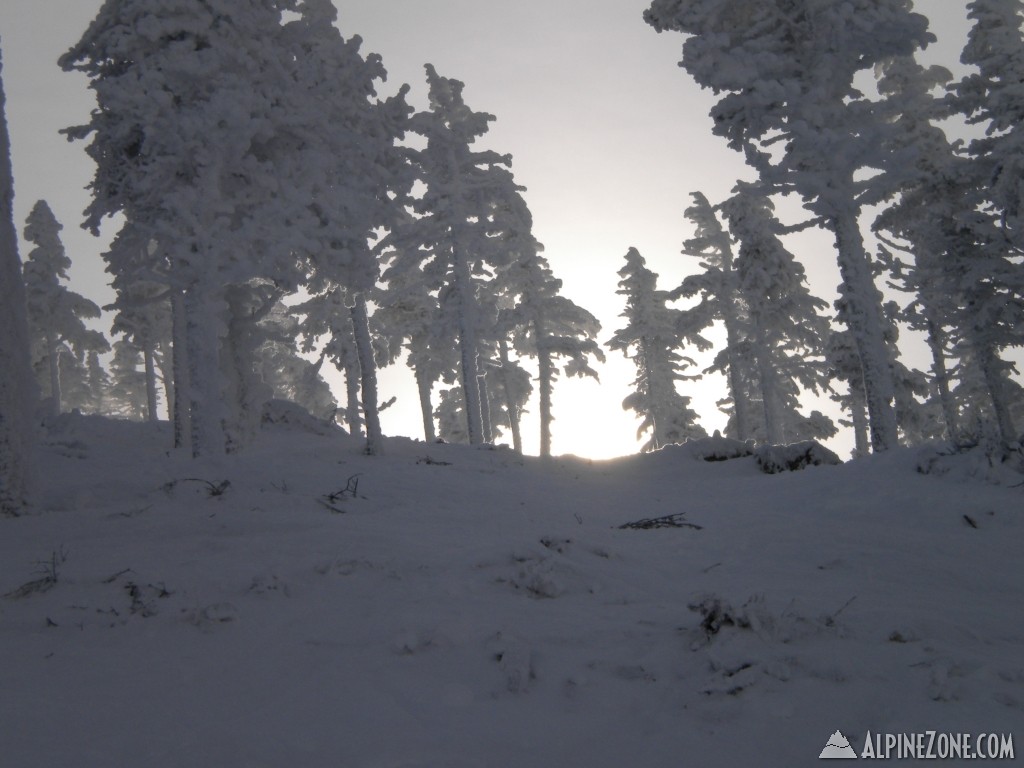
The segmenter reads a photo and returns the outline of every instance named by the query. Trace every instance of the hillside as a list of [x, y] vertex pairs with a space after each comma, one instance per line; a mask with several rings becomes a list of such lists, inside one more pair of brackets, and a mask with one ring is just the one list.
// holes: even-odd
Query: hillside
[[[146, 766], [422, 768], [781, 766], [812, 765], [837, 728], [860, 754], [866, 733], [1012, 733], [1024, 740], [1024, 596], [1022, 488], [972, 477], [973, 456], [945, 458], [944, 473], [920, 474], [921, 449], [769, 477], [749, 458], [706, 463], [685, 446], [602, 463], [566, 458], [545, 463], [508, 452], [391, 439], [384, 457], [365, 457], [360, 443], [338, 432], [283, 425], [267, 428], [253, 448], [211, 466], [168, 455], [163, 427], [65, 416], [44, 446], [45, 490], [32, 515], [0, 521], [0, 763], [7, 768]], [[670, 515], [683, 526], [621, 529], [622, 524]]]

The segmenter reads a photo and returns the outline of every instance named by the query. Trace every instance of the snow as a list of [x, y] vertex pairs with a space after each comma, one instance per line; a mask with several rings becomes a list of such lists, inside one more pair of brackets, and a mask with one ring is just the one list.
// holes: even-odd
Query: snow
[[[56, 422], [38, 459], [49, 480], [32, 514], [0, 520], [0, 736], [4, 766], [353, 766], [371, 768], [464, 768], [526, 766], [806, 765], [815, 759], [838, 729], [859, 753], [866, 733], [925, 730], [1012, 733], [1024, 720], [1024, 577], [1018, 559], [1024, 539], [1020, 486], [988, 484], [966, 472], [920, 473], [924, 451], [899, 449], [850, 463], [766, 476], [751, 456], [709, 463], [684, 446], [611, 461], [523, 458], [507, 450], [389, 439], [384, 456], [365, 456], [363, 441], [336, 430], [276, 418], [244, 452], [200, 463], [169, 452], [169, 426], [65, 415]], [[682, 513], [693, 527], [623, 530], [624, 522]], [[962, 457], [945, 455], [947, 469]]]

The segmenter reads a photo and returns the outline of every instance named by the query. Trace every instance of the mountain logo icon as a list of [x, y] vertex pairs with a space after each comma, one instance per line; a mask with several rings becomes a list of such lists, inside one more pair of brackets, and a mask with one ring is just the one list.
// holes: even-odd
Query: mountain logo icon
[[847, 739], [841, 732], [837, 730], [833, 733], [825, 747], [819, 755], [819, 759], [856, 759], [857, 755]]

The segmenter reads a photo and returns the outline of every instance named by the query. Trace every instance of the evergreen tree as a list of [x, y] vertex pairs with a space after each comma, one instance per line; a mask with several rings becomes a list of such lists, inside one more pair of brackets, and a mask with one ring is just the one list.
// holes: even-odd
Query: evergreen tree
[[962, 217], [961, 224], [971, 231], [973, 242], [969, 262], [956, 273], [958, 294], [968, 309], [969, 316], [958, 328], [970, 350], [964, 354], [979, 367], [991, 405], [991, 412], [999, 440], [1006, 446], [1015, 444], [1020, 436], [1012, 413], [1009, 377], [1015, 366], [1002, 356], [1003, 351], [1024, 345], [1020, 329], [1024, 323], [1024, 213], [1021, 206], [1024, 199], [1024, 127], [1024, 96], [1018, 86], [1024, 77], [1024, 34], [1022, 28], [1024, 5], [1020, 0], [973, 0], [968, 5], [968, 16], [974, 22], [961, 58], [962, 63], [978, 68], [954, 86], [953, 104], [971, 123], [985, 126], [985, 136], [973, 140], [968, 148], [974, 185], [974, 209]]
[[297, 404], [318, 418], [334, 421], [338, 405], [328, 384], [320, 374], [327, 354], [322, 352], [314, 363], [299, 355], [296, 346], [299, 322], [293, 313], [280, 301], [259, 321], [264, 340], [256, 353], [259, 374], [262, 380], [270, 389], [274, 398], [287, 400]]
[[881, 301], [858, 222], [860, 210], [883, 194], [865, 169], [895, 169], [900, 161], [887, 152], [884, 137], [890, 126], [883, 106], [865, 97], [854, 84], [856, 75], [894, 56], [905, 55], [933, 40], [924, 17], [911, 12], [909, 0], [851, 0], [842, 3], [775, 0], [753, 3], [742, 0], [654, 0], [644, 18], [659, 31], [674, 30], [690, 35], [684, 43], [682, 66], [703, 86], [722, 96], [712, 110], [713, 130], [747, 158], [772, 190], [799, 193], [818, 220], [835, 235], [843, 295], [849, 306], [850, 331], [863, 368], [873, 447], [880, 451], [897, 444], [897, 429], [893, 404], [894, 392], [885, 346]]
[[723, 322], [726, 332], [726, 344], [716, 356], [712, 366], [704, 372], [720, 372], [726, 375], [730, 395], [718, 403], [730, 416], [726, 431], [728, 436], [744, 441], [753, 436], [750, 415], [750, 372], [744, 364], [747, 352], [742, 329], [746, 320], [746, 308], [740, 293], [730, 237], [723, 228], [715, 210], [702, 192], [692, 192], [693, 203], [684, 213], [695, 225], [694, 236], [684, 242], [682, 254], [699, 258], [702, 272], [687, 276], [672, 294], [672, 298], [700, 296], [699, 304], [685, 311], [692, 332], [698, 334], [717, 321]]
[[351, 436], [363, 436], [362, 404], [360, 398], [361, 367], [356, 343], [348, 296], [343, 288], [336, 286], [307, 301], [292, 307], [292, 312], [302, 317], [297, 328], [303, 340], [300, 348], [305, 354], [314, 353], [320, 339], [326, 339], [318, 354], [322, 358], [330, 361], [344, 374], [346, 386], [346, 404], [343, 412], [346, 426]]
[[13, 179], [10, 156], [10, 143], [6, 117], [6, 104], [2, 78], [2, 60], [0, 60], [0, 295], [3, 299], [0, 303], [0, 515], [17, 515], [31, 495], [32, 479], [31, 455], [34, 445], [31, 416], [36, 402], [35, 384], [31, 365], [25, 291], [13, 212]]
[[92, 138], [86, 149], [97, 165], [85, 226], [96, 232], [102, 219], [120, 212], [137, 232], [154, 264], [149, 272], [164, 275], [178, 324], [176, 343], [175, 394], [186, 405], [193, 455], [215, 454], [225, 450], [226, 399], [220, 359], [222, 336], [227, 324], [226, 288], [259, 277], [291, 289], [304, 274], [293, 254], [303, 239], [310, 186], [290, 172], [303, 152], [313, 152], [309, 94], [295, 84], [296, 53], [284, 42], [281, 13], [295, 8], [293, 0], [263, 0], [242, 4], [229, 0], [106, 0], [80, 41], [59, 60], [63, 69], [85, 73], [99, 103], [89, 123], [66, 131], [71, 139]]
[[[958, 415], [951, 393], [949, 362], [952, 325], [961, 323], [962, 313], [954, 286], [952, 263], [967, 244], [959, 221], [967, 204], [969, 184], [965, 184], [966, 158], [959, 157], [937, 122], [948, 116], [949, 110], [932, 93], [936, 87], [949, 81], [952, 75], [942, 67], [924, 68], [910, 57], [897, 57], [879, 67], [879, 89], [901, 107], [893, 119], [899, 131], [892, 137], [896, 151], [914, 151], [916, 175], [904, 181], [898, 195], [880, 214], [872, 227], [890, 247], [880, 247], [880, 261], [891, 274], [890, 286], [912, 295], [912, 300], [900, 311], [899, 320], [925, 335], [932, 358], [932, 386], [940, 406], [945, 434], [949, 440], [958, 438]], [[888, 248], [911, 255], [910, 261], [903, 260]]]
[[[558, 377], [558, 358], [564, 359], [563, 371], [568, 376], [599, 378], [590, 361], [604, 361], [604, 355], [596, 339], [602, 326], [592, 314], [560, 294], [562, 282], [554, 276], [546, 260], [537, 252], [521, 258], [503, 275], [503, 279], [510, 280], [518, 297], [517, 304], [508, 313], [503, 322], [512, 324], [515, 348], [519, 353], [536, 358], [538, 367], [540, 430], [540, 456], [551, 456], [552, 397], [554, 384]], [[518, 400], [525, 394], [521, 385], [511, 380], [510, 403]], [[502, 368], [507, 376], [519, 378], [510, 363], [503, 359]]]
[[638, 438], [649, 431], [650, 435], [642, 450], [651, 451], [672, 443], [680, 443], [689, 438], [706, 437], [706, 432], [696, 423], [697, 415], [689, 406], [690, 398], [678, 393], [676, 382], [697, 379], [701, 376], [684, 374], [685, 367], [695, 363], [678, 352], [679, 340], [678, 333], [679, 311], [668, 306], [669, 293], [657, 289], [657, 275], [648, 269], [643, 258], [634, 247], [626, 253], [626, 264], [619, 272], [620, 278], [618, 293], [626, 297], [626, 307], [621, 316], [626, 319], [626, 325], [617, 331], [606, 344], [610, 349], [620, 351], [634, 362], [638, 374], [633, 383], [636, 390], [623, 401], [623, 408], [635, 411], [642, 420], [637, 432]]
[[[350, 387], [358, 371], [359, 397], [350, 397], [350, 407], [358, 399], [366, 432], [368, 454], [382, 451], [375, 358], [368, 307], [380, 276], [381, 232], [392, 228], [401, 215], [401, 205], [413, 183], [411, 169], [395, 143], [404, 136], [410, 109], [405, 102], [406, 86], [394, 98], [378, 99], [376, 85], [387, 77], [379, 55], [361, 56], [361, 38], [344, 39], [334, 25], [338, 13], [330, 0], [303, 0], [298, 7], [300, 17], [285, 26], [289, 41], [297, 56], [297, 86], [310, 98], [304, 105], [311, 120], [317, 151], [304, 153], [291, 173], [311, 189], [312, 195], [306, 214], [309, 224], [303, 228], [304, 248], [312, 270], [311, 294], [329, 301], [339, 287], [344, 290], [349, 321], [333, 320], [348, 342], [349, 326], [356, 360], [347, 362], [346, 375]], [[349, 425], [353, 428], [356, 415], [350, 414]]]
[[425, 67], [430, 91], [430, 109], [412, 116], [410, 129], [426, 139], [426, 147], [410, 153], [424, 187], [423, 195], [413, 201], [414, 219], [410, 219], [395, 245], [408, 254], [418, 254], [431, 289], [437, 291], [442, 313], [456, 330], [460, 364], [460, 380], [466, 405], [468, 439], [473, 444], [487, 441], [485, 405], [480, 380], [486, 371], [481, 359], [485, 334], [495, 332], [487, 326], [496, 320], [496, 296], [492, 278], [495, 272], [511, 263], [519, 250], [530, 245], [533, 239], [518, 212], [518, 188], [508, 168], [512, 158], [489, 151], [474, 151], [470, 146], [487, 132], [492, 115], [471, 111], [462, 98], [462, 82], [439, 76], [431, 64]]
[[38, 201], [29, 214], [24, 231], [26, 241], [35, 245], [23, 266], [30, 334], [41, 390], [49, 399], [50, 416], [57, 416], [66, 405], [69, 409], [89, 398], [78, 391], [73, 397], [73, 405], [62, 392], [62, 387], [74, 380], [78, 387], [87, 386], [83, 366], [86, 357], [90, 351], [103, 352], [110, 348], [102, 333], [86, 327], [84, 320], [100, 318], [100, 308], [94, 303], [66, 287], [71, 262], [58, 235], [62, 228], [45, 201]]
[[148, 418], [147, 387], [146, 372], [141, 369], [143, 361], [141, 351], [134, 343], [125, 338], [113, 344], [113, 356], [110, 363], [110, 385], [107, 396], [107, 408], [109, 413], [115, 417], [139, 421]]
[[435, 288], [442, 278], [425, 272], [421, 254], [416, 248], [409, 251], [394, 248], [382, 277], [386, 284], [373, 319], [381, 330], [380, 336], [388, 343], [388, 358], [393, 361], [406, 354], [406, 362], [413, 372], [417, 387], [425, 440], [433, 443], [437, 436], [432, 399], [433, 388], [439, 380], [451, 385], [458, 379], [459, 358], [454, 340], [458, 331], [448, 324]]
[[737, 289], [745, 308], [743, 333], [751, 362], [751, 378], [755, 380], [762, 409], [765, 442], [776, 445], [802, 439], [831, 437], [837, 431], [828, 419], [818, 413], [810, 424], [798, 413], [800, 386], [816, 392], [828, 387], [828, 371], [824, 356], [830, 327], [827, 318], [819, 313], [829, 305], [809, 292], [803, 268], [777, 237], [781, 228], [775, 218], [771, 201], [752, 188], [741, 185], [735, 196], [723, 204], [723, 212], [740, 247], [736, 262]]

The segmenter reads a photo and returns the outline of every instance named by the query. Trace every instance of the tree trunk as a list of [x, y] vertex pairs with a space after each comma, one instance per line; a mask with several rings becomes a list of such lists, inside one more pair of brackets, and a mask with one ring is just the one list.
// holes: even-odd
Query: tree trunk
[[479, 444], [484, 441], [479, 380], [477, 376], [478, 366], [478, 341], [477, 337], [475, 295], [468, 263], [463, 259], [457, 248], [453, 247], [455, 282], [458, 305], [459, 340], [461, 368], [461, 375], [467, 419], [467, 433], [470, 444]]
[[188, 374], [190, 386], [191, 447], [193, 457], [214, 457], [225, 454], [226, 441], [220, 357], [222, 312], [224, 303], [220, 289], [195, 284], [185, 295], [187, 348], [188, 352]]
[[4, 295], [0, 305], [0, 515], [17, 515], [30, 500], [33, 483], [33, 467], [31, 459], [34, 443], [32, 414], [36, 405], [36, 392], [30, 354], [25, 291], [16, 230], [13, 217], [13, 180], [10, 159], [10, 146], [6, 120], [4, 90], [0, 78], [0, 291]]
[[747, 394], [743, 385], [743, 378], [738, 355], [739, 334], [736, 328], [736, 321], [733, 313], [727, 312], [725, 320], [728, 350], [727, 354], [729, 371], [728, 378], [730, 392], [733, 402], [736, 439], [746, 441], [750, 436]]
[[495, 442], [495, 431], [492, 424], [490, 401], [490, 393], [487, 381], [487, 373], [482, 366], [477, 378], [480, 397], [481, 423], [483, 431], [483, 442], [490, 444]]
[[50, 391], [50, 417], [58, 417], [62, 410], [61, 405], [62, 395], [60, 375], [60, 347], [52, 333], [47, 333], [46, 337], [47, 357]]
[[147, 408], [147, 418], [149, 422], [156, 422], [158, 419], [157, 406], [158, 408], [157, 397], [156, 374], [153, 348], [151, 343], [146, 342], [143, 347], [145, 378], [146, 382]]
[[755, 348], [754, 353], [758, 374], [765, 424], [765, 437], [767, 445], [781, 445], [785, 443], [785, 434], [782, 415], [780, 411], [780, 399], [777, 386], [776, 371], [771, 359], [771, 346], [761, 329], [760, 319], [754, 316], [752, 324], [752, 334]]
[[176, 289], [171, 291], [172, 331], [171, 365], [172, 369], [173, 392], [171, 397], [174, 440], [174, 448], [179, 449], [191, 445], [191, 415], [189, 410], [190, 392], [186, 313], [184, 292]]
[[174, 390], [173, 357], [173, 343], [160, 342], [154, 349], [154, 357], [159, 380], [162, 386], [168, 419], [173, 425], [175, 419], [174, 408], [175, 395]]
[[976, 345], [977, 353], [980, 367], [992, 406], [996, 426], [1001, 443], [1005, 448], [1016, 442], [1018, 436], [1010, 412], [1006, 397], [1001, 362], [995, 349], [992, 344], [982, 342]]
[[842, 213], [832, 220], [837, 246], [839, 267], [843, 282], [841, 293], [847, 304], [845, 316], [861, 362], [870, 430], [872, 447], [877, 452], [896, 447], [899, 443], [894, 404], [894, 391], [889, 356], [885, 341], [880, 292], [874, 282], [869, 258], [865, 250], [857, 216], [852, 213]]
[[508, 342], [503, 338], [499, 340], [499, 357], [502, 374], [502, 387], [505, 394], [506, 405], [509, 421], [509, 425], [513, 440], [513, 448], [516, 453], [521, 455], [523, 451], [520, 423], [520, 415], [517, 402], [509, 388], [507, 372], [511, 364], [509, 356]]
[[945, 435], [948, 440], [955, 441], [958, 435], [958, 419], [956, 406], [949, 385], [949, 378], [946, 366], [945, 354], [944, 335], [939, 325], [932, 317], [932, 313], [928, 310], [926, 319], [927, 327], [927, 340], [932, 356], [932, 364], [933, 380], [938, 391], [945, 424]]
[[433, 443], [437, 440], [433, 414], [433, 408], [431, 398], [433, 386], [433, 381], [419, 370], [415, 370], [415, 375], [418, 391], [424, 430], [424, 438], [427, 443]]
[[360, 383], [359, 359], [349, 351], [346, 355], [344, 365], [346, 384], [346, 403], [345, 414], [346, 422], [350, 435], [354, 437], [361, 437], [363, 433], [359, 389]]
[[660, 406], [657, 399], [659, 394], [654, 384], [655, 376], [652, 372], [651, 367], [652, 356], [648, 352], [646, 339], [642, 338], [639, 343], [638, 353], [643, 361], [644, 390], [646, 391], [648, 417], [650, 421], [652, 435], [650, 443], [652, 451], [660, 449], [663, 445], [663, 436], [660, 432], [662, 422], [660, 418]]
[[552, 415], [553, 365], [550, 352], [538, 337], [537, 349], [538, 353], [538, 375], [540, 426], [540, 457], [551, 457], [552, 433], [551, 429]]
[[383, 439], [379, 416], [376, 369], [369, 327], [368, 313], [365, 298], [361, 292], [354, 296], [354, 305], [351, 310], [355, 342], [357, 350], [361, 375], [361, 397], [366, 428], [366, 454], [371, 455], [380, 455], [383, 450]]

